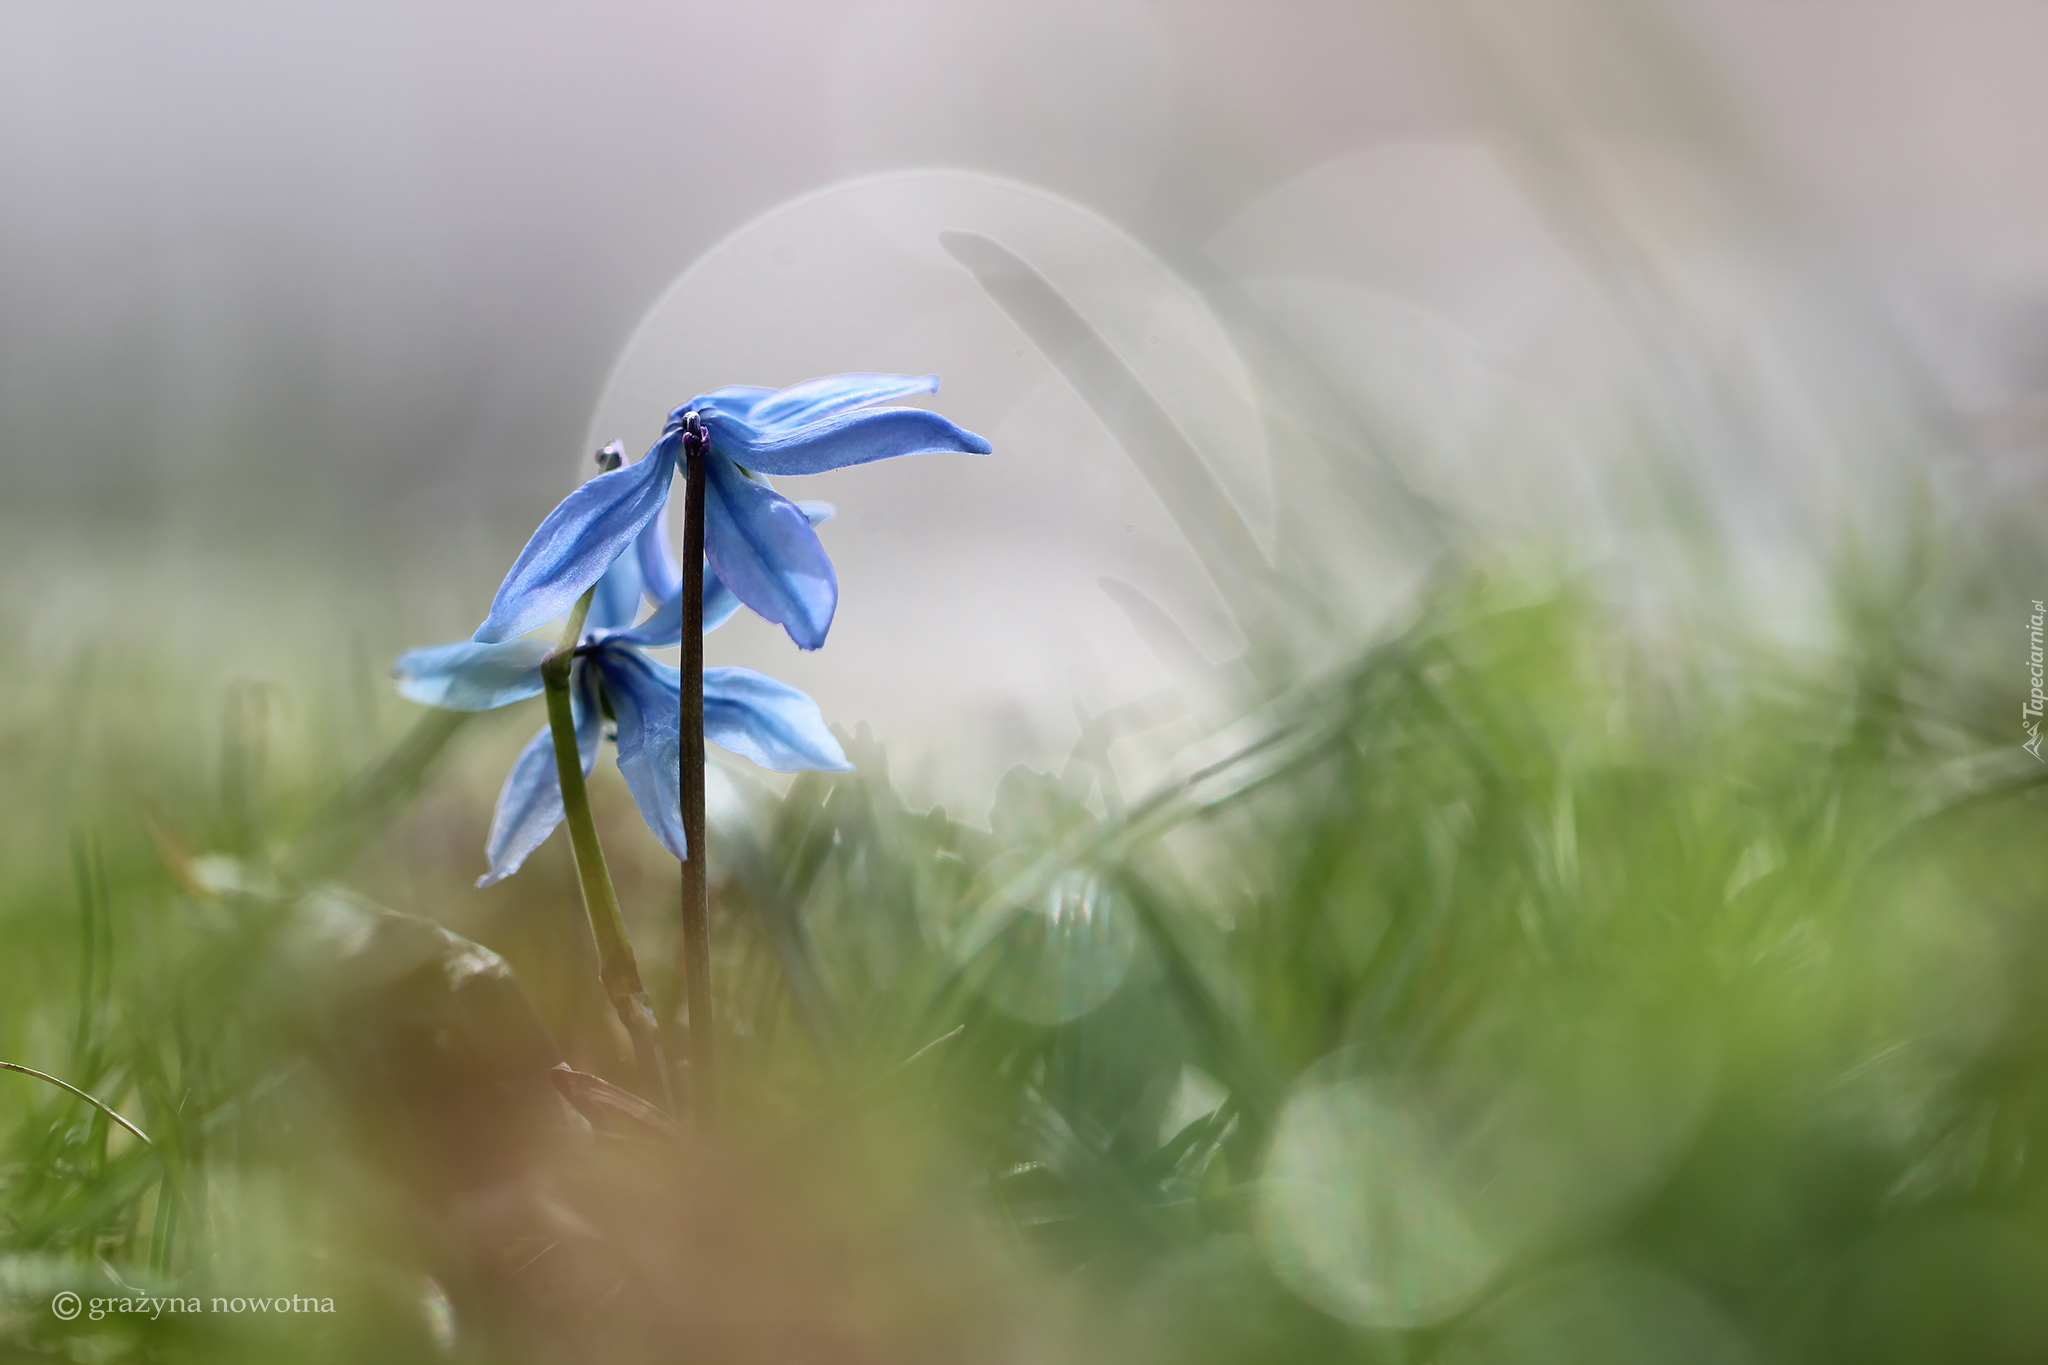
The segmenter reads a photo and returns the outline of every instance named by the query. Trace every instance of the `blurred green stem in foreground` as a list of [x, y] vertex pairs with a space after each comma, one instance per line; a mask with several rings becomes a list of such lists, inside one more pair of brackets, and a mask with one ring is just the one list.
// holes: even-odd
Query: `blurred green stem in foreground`
[[571, 613], [556, 651], [543, 663], [542, 672], [562, 796], [583, 901], [598, 952], [601, 981], [612, 1006], [632, 1040], [643, 1086], [664, 1109], [672, 1109], [665, 1060], [656, 1019], [643, 985], [593, 819], [583, 773], [571, 703], [570, 678], [575, 652], [595, 589], [584, 592]]
[[136, 1125], [90, 1093], [55, 1076], [17, 1063], [0, 1061], [0, 1069], [33, 1077], [58, 1087], [88, 1102], [113, 1121], [119, 1124], [147, 1145], [154, 1145], [149, 1137]]

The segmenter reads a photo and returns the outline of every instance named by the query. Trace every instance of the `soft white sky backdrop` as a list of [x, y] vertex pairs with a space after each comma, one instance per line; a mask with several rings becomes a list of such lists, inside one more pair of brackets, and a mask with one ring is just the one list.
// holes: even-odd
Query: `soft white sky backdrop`
[[934, 239], [946, 227], [983, 231], [1029, 259], [1093, 320], [1176, 418], [1265, 539], [1317, 540], [1359, 589], [1343, 606], [1364, 621], [1403, 582], [1398, 515], [1273, 477], [1239, 356], [1193, 290], [1225, 288], [1359, 413], [1411, 483], [1487, 540], [1564, 534], [1597, 560], [1654, 491], [1638, 463], [1667, 448], [1751, 548], [1756, 591], [1797, 598], [1786, 563], [1827, 543], [1843, 506], [1893, 487], [1899, 468], [1958, 459], [2033, 497], [2048, 363], [2048, 144], [2040, 139], [2048, 10], [2016, 4], [1595, 0], [1345, 3], [93, 4], [0, 6], [0, 457], [11, 523], [53, 531], [62, 549], [15, 560], [16, 586], [61, 597], [101, 539], [171, 614], [193, 593], [176, 566], [256, 532], [387, 577], [430, 537], [445, 577], [404, 596], [405, 629], [433, 639], [467, 632], [523, 534], [577, 475], [591, 431], [643, 444], [668, 406], [700, 388], [850, 369], [937, 370], [948, 382], [937, 406], [996, 440], [995, 458], [904, 461], [791, 486], [842, 505], [826, 534], [846, 591], [831, 645], [807, 659], [747, 625], [714, 636], [712, 659], [753, 663], [815, 690], [836, 723], [868, 718], [941, 792], [978, 790], [1009, 761], [1051, 762], [1072, 738], [1071, 700], [1097, 710], [1147, 693], [1172, 677], [1096, 582], [1113, 573], [1168, 607], [1213, 658], [1233, 635], [1160, 505], [1086, 407]]

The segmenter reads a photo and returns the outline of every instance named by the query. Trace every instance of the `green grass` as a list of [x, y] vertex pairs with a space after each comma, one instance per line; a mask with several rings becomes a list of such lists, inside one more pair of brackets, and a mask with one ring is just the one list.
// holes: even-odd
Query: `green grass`
[[[0, 1343], [22, 1359], [438, 1359], [431, 1302], [451, 1302], [463, 1359], [580, 1354], [721, 1359], [2006, 1361], [2048, 1339], [2048, 1213], [2037, 1154], [2048, 1137], [2039, 765], [2009, 747], [2007, 703], [1950, 645], [2025, 616], [1989, 576], [1954, 564], [1887, 613], [1844, 607], [1829, 644], [1795, 650], [1668, 617], [1650, 632], [1582, 582], [1447, 570], [1412, 615], [1330, 668], [1268, 635], [1234, 724], [1156, 790], [1107, 788], [1086, 745], [1062, 773], [1012, 772], [973, 819], [906, 805], [873, 744], [852, 744], [859, 773], [802, 776], [720, 831], [714, 873], [728, 1122], [719, 1140], [673, 1148], [625, 1136], [570, 1150], [532, 1069], [549, 1046], [510, 987], [451, 990], [459, 946], [350, 898], [349, 887], [502, 952], [560, 1052], [583, 1070], [629, 1079], [559, 839], [501, 889], [465, 892], [513, 721], [444, 725], [347, 681], [362, 667], [331, 642], [295, 687], [213, 686], [145, 641], [101, 643], [25, 670], [8, 717], [0, 1054], [87, 1088], [151, 1134], [148, 1148], [80, 1101], [25, 1077], [0, 1074]], [[622, 833], [609, 841], [640, 955], [658, 999], [671, 997], [676, 872]], [[133, 1314], [57, 1322], [49, 1296], [119, 1297], [125, 1284], [164, 1294], [330, 1296], [332, 1315]], [[632, 828], [623, 792], [598, 786], [601, 828]]]

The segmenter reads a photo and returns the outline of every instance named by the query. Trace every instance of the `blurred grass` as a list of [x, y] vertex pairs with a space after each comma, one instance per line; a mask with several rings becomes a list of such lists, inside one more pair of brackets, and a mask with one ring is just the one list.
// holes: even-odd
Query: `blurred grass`
[[[556, 1091], [551, 1063], [629, 1081], [559, 838], [501, 887], [471, 890], [496, 785], [538, 709], [456, 723], [398, 702], [383, 663], [473, 613], [492, 587], [440, 508], [392, 509], [393, 539], [441, 552], [308, 542], [309, 467], [176, 491], [185, 522], [133, 501], [129, 451], [105, 452], [147, 554], [120, 553], [111, 527], [7, 526], [16, 568], [0, 633], [0, 1055], [81, 1086], [141, 1125], [147, 1146], [65, 1091], [0, 1072], [0, 1357], [43, 1360], [602, 1359], [1149, 1362], [2026, 1362], [2048, 1341], [2048, 1020], [2040, 794], [2048, 769], [2016, 749], [2028, 607], [2048, 576], [2028, 508], [1900, 497], [1836, 558], [1831, 607], [1788, 632], [1740, 594], [1714, 534], [1804, 564], [1812, 540], [1903, 486], [1880, 444], [1916, 447], [1892, 384], [1827, 342], [1794, 373], [1797, 329], [1759, 308], [1753, 354], [1693, 309], [1581, 170], [1606, 142], [1518, 121], [1600, 271], [1620, 264], [1632, 342], [1669, 370], [1618, 401], [1656, 450], [1621, 450], [1600, 498], [1665, 518], [1613, 538], [1557, 533], [1565, 564], [1603, 544], [1614, 561], [1569, 573], [1505, 548], [1415, 471], [1339, 380], [1369, 355], [1287, 353], [1284, 330], [1233, 283], [1204, 286], [1259, 378], [1280, 531], [1260, 545], [1168, 414], [1075, 302], [999, 241], [948, 233], [946, 248], [1085, 399], [1180, 522], [1248, 649], [1218, 664], [1136, 587], [1107, 585], [1181, 687], [1092, 717], [1060, 772], [1012, 771], [975, 811], [925, 809], [866, 736], [847, 736], [858, 772], [737, 788], [712, 843], [727, 1130], [680, 1144], [614, 1097], [609, 1120]], [[644, 970], [670, 1008], [677, 880], [606, 766], [593, 795]], [[1698, 494], [1841, 429], [1858, 466], [1804, 522], [1770, 505], [1802, 476], [1714, 507]], [[60, 1290], [91, 1299], [295, 1294], [333, 1300], [332, 1314], [52, 1314]], [[1638, 138], [1672, 82], [1556, 81]], [[1597, 6], [1587, 35], [1627, 48], [1621, 70], [1666, 74]], [[1169, 719], [1202, 738], [1163, 772], [1142, 767]], [[1488, 449], [1487, 476], [1543, 467]], [[1429, 562], [1413, 597], [1382, 581]], [[1504, 42], [1503, 71], [1542, 49]]]
[[[617, 1356], [733, 1358], [1161, 1360], [2027, 1360], [2048, 1335], [2048, 1211], [2035, 1154], [2048, 1134], [2039, 764], [2012, 748], [1993, 667], [1954, 642], [1988, 639], [2020, 659], [2025, 596], [1999, 579], [1989, 537], [1844, 603], [1824, 642], [1795, 650], [1736, 632], [1711, 613], [1645, 622], [1604, 598], [1602, 582], [1503, 567], [1443, 569], [1412, 615], [1331, 668], [1273, 634], [1229, 724], [1156, 788], [1122, 792], [1100, 736], [1059, 773], [1012, 772], [984, 815], [906, 805], [874, 744], [849, 736], [859, 771], [743, 791], [720, 831], [714, 866], [730, 1132], [657, 1179], [616, 1207], [571, 1180], [556, 1193], [640, 1253], [599, 1318], [525, 1340], [481, 1324], [495, 1204], [532, 1158], [495, 1080], [463, 1100], [507, 1030], [408, 996], [339, 925], [371, 914], [314, 887], [331, 878], [502, 951], [569, 1061], [624, 1081], [627, 1055], [604, 1010], [562, 847], [491, 893], [468, 892], [499, 766], [532, 717], [446, 727], [364, 687], [362, 660], [330, 637], [280, 682], [212, 684], [206, 654], [137, 635], [9, 663], [0, 1057], [60, 1074], [140, 1124], [147, 1148], [78, 1100], [25, 1077], [0, 1075], [0, 1345], [18, 1359], [441, 1358], [436, 1306], [454, 1300], [466, 1358], [511, 1358], [595, 1339]], [[669, 999], [675, 879], [617, 791], [600, 786], [601, 819], [656, 996]], [[191, 1295], [329, 1295], [333, 1315], [52, 1318], [49, 1295], [119, 1296], [126, 1285]], [[635, 1314], [681, 1333], [659, 1349], [618, 1333]]]

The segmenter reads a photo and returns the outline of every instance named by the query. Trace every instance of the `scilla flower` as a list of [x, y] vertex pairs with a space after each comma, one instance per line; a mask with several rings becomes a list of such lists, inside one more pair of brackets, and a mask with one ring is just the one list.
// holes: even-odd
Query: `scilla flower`
[[705, 558], [736, 600], [783, 627], [800, 647], [813, 650], [823, 643], [837, 604], [834, 569], [802, 509], [770, 488], [761, 476], [816, 473], [900, 455], [946, 451], [989, 454], [989, 442], [929, 410], [874, 406], [938, 388], [936, 376], [849, 374], [816, 379], [781, 390], [739, 386], [703, 393], [670, 414], [666, 429], [641, 461], [588, 480], [549, 514], [512, 566], [474, 640], [481, 643], [507, 642], [562, 614], [655, 522], [666, 504], [683, 449], [686, 416], [696, 412], [705, 436]]
[[[680, 639], [682, 610], [682, 572], [670, 544], [667, 510], [665, 506], [635, 542], [634, 556], [646, 595], [657, 605], [656, 613], [639, 627], [644, 630], [661, 629]], [[702, 629], [707, 632], [729, 621], [742, 604], [737, 596], [708, 565], [703, 576]], [[795, 504], [813, 528], [837, 514], [832, 504], [820, 501], [803, 501]]]
[[[586, 775], [596, 764], [607, 714], [616, 721], [617, 763], [648, 826], [677, 858], [688, 857], [678, 787], [680, 673], [643, 652], [679, 642], [682, 612], [675, 596], [645, 622], [632, 626], [643, 595], [642, 559], [662, 567], [660, 553], [648, 546], [640, 554], [620, 556], [598, 582], [572, 668], [571, 693], [578, 747]], [[703, 670], [705, 738], [774, 771], [851, 767], [809, 695], [748, 668], [724, 667]], [[538, 695], [544, 690], [541, 666], [552, 650], [543, 641], [521, 638], [500, 643], [452, 642], [407, 651], [393, 665], [400, 693], [413, 701], [460, 710], [484, 711]], [[485, 849], [490, 870], [476, 884], [486, 886], [513, 874], [565, 817], [550, 729], [543, 727], [520, 752], [501, 791]], [[714, 579], [707, 573], [705, 598], [712, 601]]]

